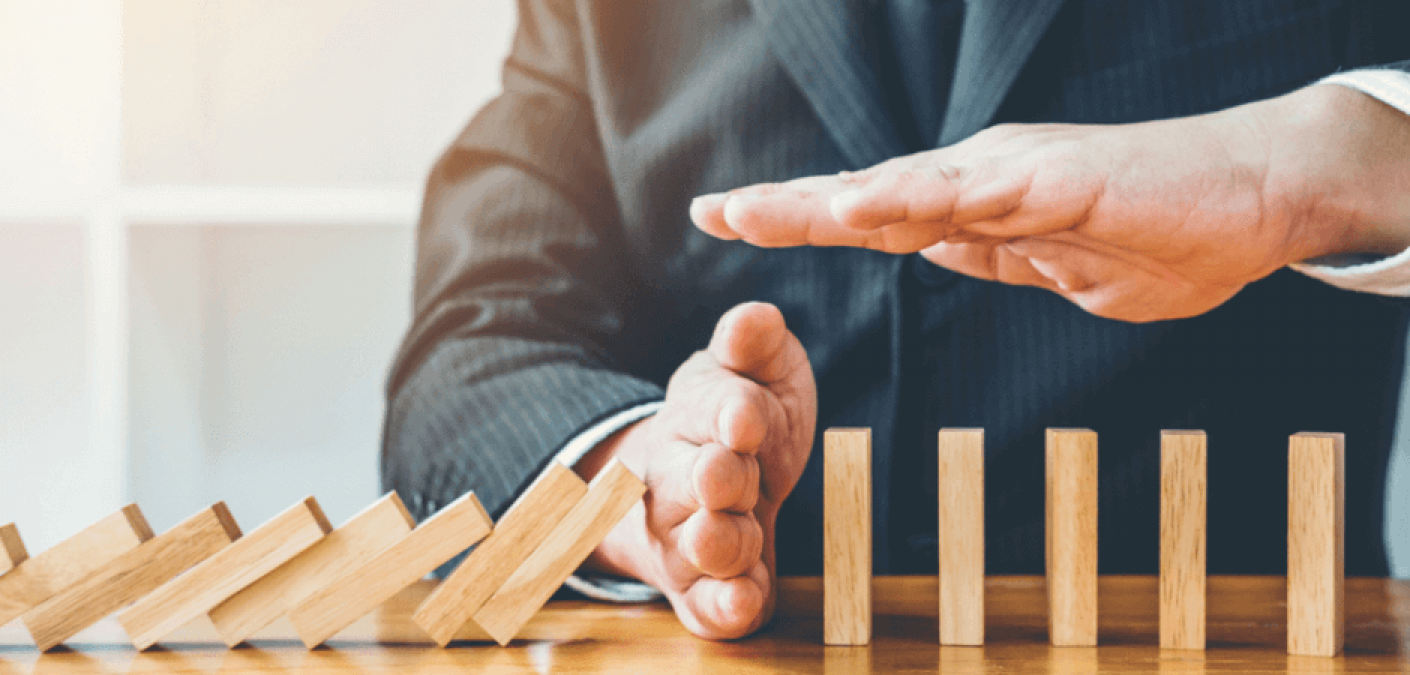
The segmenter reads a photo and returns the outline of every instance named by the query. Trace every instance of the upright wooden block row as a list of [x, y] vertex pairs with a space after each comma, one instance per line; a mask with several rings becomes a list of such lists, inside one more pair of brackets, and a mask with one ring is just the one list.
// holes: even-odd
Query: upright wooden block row
[[824, 643], [830, 645], [866, 645], [871, 639], [872, 609], [871, 585], [872, 569], [872, 503], [871, 440], [870, 429], [860, 428], [827, 429], [824, 438]]
[[501, 645], [507, 644], [563, 583], [587, 558], [596, 547], [641, 498], [646, 490], [645, 484], [615, 458], [605, 466], [588, 486], [586, 493], [524, 561], [474, 615], [473, 620]]
[[1095, 646], [1097, 641], [1097, 531], [1098, 468], [1097, 435], [1090, 430], [1072, 429], [1048, 429], [1046, 436], [1046, 552], [1050, 640], [1054, 646]]
[[223, 503], [218, 503], [185, 520], [162, 534], [114, 558], [45, 602], [24, 614], [24, 620], [39, 649], [47, 651], [107, 615], [151, 592], [189, 568], [208, 558], [241, 537], [240, 530]]
[[315, 499], [308, 497], [281, 513], [250, 533], [144, 597], [117, 616], [138, 650], [146, 649], [177, 628], [207, 612], [236, 593], [295, 557], [324, 537], [332, 528]]
[[1203, 431], [1163, 431], [1161, 439], [1161, 479], [1159, 609], [1160, 644], [1162, 648], [1189, 649], [1204, 649], [1206, 630], [1206, 507], [1207, 451], [1206, 437]]
[[1344, 504], [1345, 498], [1344, 437], [1342, 433], [1304, 433], [1291, 436], [1289, 457], [1288, 556], [1288, 650], [1291, 655], [1335, 656], [1344, 646], [1345, 611], [1344, 600]]
[[0, 526], [0, 576], [9, 571], [29, 557], [18, 530], [14, 523]]
[[415, 526], [415, 521], [395, 492], [391, 492], [356, 515], [293, 559], [232, 596], [210, 611], [209, 616], [225, 643], [232, 648], [291, 610], [316, 591], [407, 536]]
[[153, 536], [149, 525], [136, 505], [128, 505], [51, 548], [24, 561], [0, 578], [0, 626], [5, 624], [44, 602], [72, 584], [78, 582], [120, 555], [135, 548]]
[[490, 534], [431, 594], [416, 610], [412, 619], [441, 646], [447, 645], [485, 603], [541, 543], [587, 492], [587, 486], [573, 471], [562, 464], [553, 461], [536, 482], [508, 509]]
[[312, 594], [290, 613], [289, 617], [301, 640], [310, 649], [322, 643], [400, 591], [433, 571], [440, 565], [484, 538], [491, 531], [493, 523], [472, 491], [443, 508], [402, 539]]
[[984, 562], [985, 558], [984, 499], [984, 434], [982, 429], [943, 429], [939, 432], [938, 451], [938, 514], [939, 638], [942, 645], [982, 645], [984, 641]]

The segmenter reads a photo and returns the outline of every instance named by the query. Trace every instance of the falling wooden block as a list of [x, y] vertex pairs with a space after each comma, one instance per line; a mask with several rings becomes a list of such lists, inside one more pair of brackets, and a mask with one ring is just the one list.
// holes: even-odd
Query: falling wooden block
[[1344, 595], [1344, 536], [1345, 466], [1343, 434], [1302, 432], [1290, 438], [1288, 485], [1288, 653], [1297, 655], [1334, 656], [1344, 647], [1345, 612]]
[[872, 508], [871, 431], [864, 428], [840, 428], [826, 430], [824, 438], [824, 643], [828, 645], [866, 645], [871, 639], [872, 607], [871, 587], [872, 567]]
[[587, 557], [645, 493], [647, 486], [618, 460], [612, 459], [588, 485], [586, 493], [552, 530], [543, 541], [474, 615], [473, 620], [501, 645], [506, 645]]
[[1054, 646], [1095, 646], [1097, 641], [1097, 547], [1098, 465], [1097, 436], [1093, 431], [1081, 429], [1048, 429], [1046, 435], [1046, 556], [1050, 641]]
[[311, 594], [290, 613], [289, 617], [300, 638], [309, 649], [317, 646], [400, 591], [433, 571], [440, 565], [481, 540], [490, 533], [493, 523], [472, 491], [448, 505], [400, 540]]
[[412, 531], [416, 522], [395, 492], [391, 492], [318, 541], [296, 557], [232, 596], [210, 611], [209, 616], [225, 643], [233, 647], [293, 609], [313, 593], [369, 560], [376, 554], [400, 541]]
[[1206, 640], [1206, 518], [1207, 448], [1205, 433], [1201, 431], [1162, 431], [1161, 440], [1160, 564], [1159, 573], [1159, 631], [1161, 648], [1204, 649]]
[[0, 626], [7, 623], [51, 598], [62, 590], [86, 577], [118, 556], [139, 546], [154, 535], [137, 505], [128, 505], [51, 548], [21, 563], [0, 578]]
[[179, 574], [213, 555], [241, 537], [240, 530], [223, 503], [218, 503], [192, 516], [160, 535], [116, 557], [24, 615], [24, 621], [39, 648], [44, 651], [51, 649], [105, 616], [151, 592]]
[[484, 604], [531, 554], [587, 492], [587, 486], [571, 469], [553, 461], [545, 471], [500, 519], [494, 530], [432, 593], [416, 610], [413, 620], [441, 646], [447, 645]]
[[247, 535], [163, 585], [120, 613], [118, 619], [139, 651], [146, 649], [177, 628], [207, 612], [236, 593], [295, 557], [323, 538], [332, 528], [314, 498], [308, 497], [273, 518]]
[[9, 571], [28, 558], [28, 554], [16, 526], [12, 523], [0, 526], [0, 576]]
[[943, 429], [939, 432], [938, 455], [938, 530], [939, 622], [940, 644], [977, 646], [984, 644], [984, 577], [985, 573], [984, 484], [984, 434], [982, 429]]

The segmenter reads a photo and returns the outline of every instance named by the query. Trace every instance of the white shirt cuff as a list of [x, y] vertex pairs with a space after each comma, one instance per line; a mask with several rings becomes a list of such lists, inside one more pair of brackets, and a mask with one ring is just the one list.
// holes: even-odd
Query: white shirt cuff
[[[1291, 265], [1294, 270], [1342, 289], [1392, 296], [1410, 297], [1410, 249], [1390, 257], [1364, 255], [1334, 256]], [[1400, 70], [1380, 69], [1364, 69], [1335, 74], [1320, 80], [1317, 84], [1334, 84], [1354, 89], [1372, 97], [1410, 116], [1410, 74]]]

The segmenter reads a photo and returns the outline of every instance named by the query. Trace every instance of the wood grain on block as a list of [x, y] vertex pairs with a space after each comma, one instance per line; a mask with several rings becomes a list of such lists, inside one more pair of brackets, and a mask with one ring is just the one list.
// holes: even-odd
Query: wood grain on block
[[234, 647], [290, 611], [316, 591], [369, 560], [376, 554], [403, 539], [414, 529], [415, 522], [396, 492], [390, 492], [285, 564], [236, 593], [210, 611], [209, 616], [217, 631], [228, 646]]
[[44, 602], [69, 586], [83, 579], [118, 556], [139, 546], [154, 535], [137, 505], [128, 505], [51, 548], [28, 559], [0, 578], [0, 626], [5, 624]]
[[1161, 648], [1204, 649], [1206, 641], [1206, 514], [1207, 446], [1205, 433], [1201, 431], [1162, 431], [1161, 443], [1160, 565], [1159, 572], [1159, 631]]
[[942, 645], [982, 645], [984, 641], [984, 579], [985, 575], [984, 482], [984, 434], [982, 429], [943, 429], [939, 432], [938, 455], [938, 510], [939, 638]]
[[828, 645], [866, 645], [871, 639], [872, 609], [871, 587], [872, 567], [872, 506], [871, 431], [864, 428], [827, 429], [824, 439], [824, 643]]
[[240, 538], [241, 532], [223, 503], [216, 503], [139, 546], [117, 556], [90, 574], [24, 615], [24, 621], [39, 648], [47, 651], [105, 616], [146, 595], [193, 566], [208, 558]]
[[507, 644], [642, 497], [646, 490], [645, 484], [615, 458], [605, 466], [588, 486], [586, 493], [539, 545], [474, 615], [473, 620], [501, 645]]
[[16, 525], [10, 523], [0, 526], [0, 576], [9, 571], [29, 557]]
[[490, 534], [436, 589], [416, 610], [413, 620], [441, 646], [449, 644], [484, 604], [531, 554], [587, 492], [587, 486], [572, 470], [557, 462], [552, 462], [545, 471], [505, 513]]
[[1082, 429], [1048, 429], [1046, 435], [1046, 558], [1049, 610], [1050, 642], [1056, 646], [1095, 646], [1097, 642], [1097, 533], [1098, 465], [1097, 436], [1093, 431]]
[[1304, 433], [1291, 436], [1289, 453], [1288, 556], [1288, 653], [1297, 655], [1334, 656], [1343, 649], [1345, 624], [1344, 578], [1344, 542], [1345, 458], [1343, 433]]
[[443, 508], [395, 544], [382, 550], [311, 594], [290, 613], [289, 617], [300, 638], [309, 649], [319, 645], [400, 591], [428, 574], [490, 533], [493, 523], [472, 491]]

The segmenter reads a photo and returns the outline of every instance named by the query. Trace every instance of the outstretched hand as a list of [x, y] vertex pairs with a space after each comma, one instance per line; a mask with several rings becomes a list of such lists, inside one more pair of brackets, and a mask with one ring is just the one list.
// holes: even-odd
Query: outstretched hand
[[852, 246], [899, 254], [918, 252], [933, 263], [973, 277], [1051, 289], [1096, 315], [1136, 322], [1189, 317], [1214, 309], [1247, 285], [1293, 262], [1340, 252], [1397, 252], [1407, 246], [1405, 188], [1410, 182], [1410, 119], [1357, 91], [1322, 84], [1279, 98], [1202, 116], [1127, 125], [1007, 125], [991, 128], [953, 146], [890, 160], [864, 171], [745, 187], [726, 194], [700, 197], [691, 205], [691, 218], [703, 231], [723, 239], [741, 239], [761, 247]]

